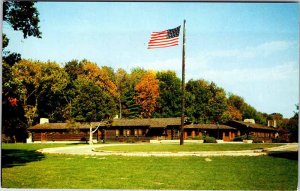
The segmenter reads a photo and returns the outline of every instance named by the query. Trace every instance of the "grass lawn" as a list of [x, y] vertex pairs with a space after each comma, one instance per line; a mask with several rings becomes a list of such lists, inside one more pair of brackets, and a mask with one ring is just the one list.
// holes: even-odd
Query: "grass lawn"
[[279, 146], [284, 145], [282, 144], [205, 144], [187, 144], [187, 143], [183, 145], [175, 144], [139, 144], [125, 145], [111, 146], [98, 148], [95, 150], [110, 151], [115, 151], [136, 152], [180, 152], [185, 151], [183, 152], [194, 151], [228, 151], [249, 150], [260, 149]]
[[[222, 190], [296, 190], [297, 184], [298, 161], [282, 158], [278, 158], [266, 156], [254, 157], [149, 157], [99, 156], [85, 156], [44, 154], [35, 155], [34, 148], [41, 148], [49, 145], [43, 144], [32, 146], [34, 144], [22, 145], [8, 145], [4, 144], [2, 148], [2, 159], [8, 155], [12, 158], [17, 158], [28, 157], [27, 154], [31, 155], [32, 160], [20, 164], [7, 166], [2, 166], [2, 187], [7, 188], [52, 188], [111, 189], [166, 189], [211, 190], [213, 189]], [[24, 151], [22, 155], [16, 155], [17, 151]], [[34, 161], [34, 157], [40, 158]]]

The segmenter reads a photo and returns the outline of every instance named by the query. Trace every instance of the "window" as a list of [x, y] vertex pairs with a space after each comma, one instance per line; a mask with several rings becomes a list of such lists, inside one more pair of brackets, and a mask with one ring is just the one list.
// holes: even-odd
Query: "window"
[[138, 131], [138, 135], [142, 136], [143, 134], [143, 133], [142, 129], [139, 129]]
[[127, 136], [130, 136], [130, 132], [131, 133], [129, 129], [127, 131]]
[[117, 128], [116, 133], [117, 138], [118, 137], [120, 133], [120, 132]]
[[138, 129], [134, 129], [134, 135], [136, 136], [140, 135], [138, 133]]

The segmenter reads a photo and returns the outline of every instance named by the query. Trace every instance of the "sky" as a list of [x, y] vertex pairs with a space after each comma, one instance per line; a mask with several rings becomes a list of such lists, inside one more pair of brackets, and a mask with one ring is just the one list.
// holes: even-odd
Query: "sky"
[[65, 63], [74, 59], [80, 60], [85, 59], [95, 62], [100, 66], [109, 66], [115, 69], [122, 68], [129, 72], [135, 67], [153, 70], [174, 70], [181, 79], [182, 55], [182, 30], [180, 36], [180, 45], [175, 47], [156, 49], [147, 49], [147, 45], [151, 32], [161, 31], [183, 25], [183, 20], [186, 19], [186, 81], [202, 79], [215, 83], [226, 91], [243, 97], [246, 102], [261, 112], [270, 113], [281, 113], [285, 117], [292, 117], [296, 109], [295, 105], [299, 103], [299, 3], [209, 3], [199, 2], [195, 3], [129, 2], [124, 3], [96, 2], [37, 2], [36, 6], [39, 12], [40, 28], [42, 35], [42, 39], [31, 37], [24, 39], [21, 32], [13, 31], [9, 25], [3, 23], [3, 30], [10, 40], [7, 49], [11, 51], [21, 53], [22, 58], [45, 61], [55, 61], [63, 66]]

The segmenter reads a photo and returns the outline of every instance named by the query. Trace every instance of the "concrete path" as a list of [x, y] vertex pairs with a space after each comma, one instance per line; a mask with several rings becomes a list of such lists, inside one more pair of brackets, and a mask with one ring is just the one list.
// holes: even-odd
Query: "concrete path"
[[67, 147], [47, 148], [38, 150], [38, 152], [46, 153], [59, 154], [83, 155], [94, 155], [105, 156], [109, 155], [128, 156], [159, 156], [163, 157], [174, 156], [198, 156], [202, 157], [213, 156], [255, 156], [266, 155], [270, 152], [298, 151], [298, 144], [287, 144], [283, 146], [275, 147], [262, 150], [253, 150], [231, 151], [209, 151], [187, 152], [133, 152], [111, 151], [95, 151], [95, 148], [114, 146], [120, 146], [131, 145], [129, 144], [106, 144], [108, 145], [102, 144], [104, 145], [95, 145], [73, 146]]

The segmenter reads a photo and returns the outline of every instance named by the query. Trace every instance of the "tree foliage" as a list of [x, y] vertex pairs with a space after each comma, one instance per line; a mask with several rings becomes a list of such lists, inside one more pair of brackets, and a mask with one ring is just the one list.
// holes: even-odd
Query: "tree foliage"
[[5, 1], [3, 4], [3, 21], [9, 24], [14, 30], [18, 31], [22, 31], [24, 38], [27, 38], [28, 36], [32, 36], [36, 37], [41, 38], [41, 34], [39, 27], [39, 14], [35, 6], [34, 7], [35, 2], [31, 1]]
[[156, 78], [155, 74], [151, 72], [148, 72], [142, 77], [140, 82], [136, 85], [135, 89], [137, 93], [137, 94], [134, 98], [139, 105], [141, 106], [142, 110], [142, 111], [141, 115], [146, 118], [147, 118], [151, 117], [153, 113], [158, 106], [158, 104], [157, 100], [159, 97], [159, 88], [158, 81]]
[[[155, 72], [135, 67], [130, 73], [122, 69], [115, 70], [105, 66], [99, 67], [96, 63], [86, 60], [73, 60], [67, 63], [62, 67], [54, 62], [43, 62], [23, 59], [11, 66], [4, 61], [3, 66], [3, 95], [2, 106], [6, 112], [4, 115], [3, 132], [10, 137], [15, 137], [20, 131], [24, 135], [26, 128], [37, 123], [40, 117], [49, 118], [51, 122], [73, 122], [78, 121], [85, 122], [98, 121], [110, 119], [118, 113], [120, 117], [127, 118], [172, 117], [179, 117], [181, 112], [181, 82], [174, 71], [163, 71]], [[242, 97], [232, 94], [226, 95], [225, 91], [214, 83], [203, 80], [189, 80], [186, 85], [186, 115], [195, 123], [225, 123], [229, 120], [243, 120], [247, 118], [253, 118], [258, 123], [265, 123], [270, 119], [278, 120], [278, 124], [289, 130], [291, 140], [296, 140], [297, 125], [296, 116], [290, 119], [284, 119], [281, 114], [275, 113], [270, 115], [259, 112], [253, 107], [244, 101]]]
[[156, 76], [159, 81], [159, 88], [160, 96], [157, 101], [160, 107], [155, 112], [154, 116], [159, 117], [179, 117], [181, 114], [181, 80], [177, 77], [175, 72], [173, 71], [163, 71], [161, 72], [157, 72]]
[[73, 101], [72, 107], [72, 111], [71, 116], [77, 121], [87, 122], [98, 121], [111, 118], [115, 114], [116, 110], [115, 103], [111, 95], [102, 88], [96, 84], [92, 80], [81, 78], [74, 81], [75, 86], [75, 97]]
[[66, 86], [68, 82], [68, 78], [67, 74], [64, 70], [60, 68], [58, 64], [51, 62], [43, 63], [43, 62], [27, 60], [22, 60], [13, 66], [12, 70], [12, 74], [15, 81], [18, 85], [18, 91], [19, 99], [22, 103], [26, 119], [27, 119], [28, 126], [32, 126], [33, 120], [37, 117], [38, 109], [38, 104], [41, 98], [45, 94], [50, 93], [54, 94], [59, 92], [63, 90]]
[[187, 94], [187, 114], [194, 122], [199, 123], [215, 123], [220, 121], [223, 114], [226, 111], [227, 107], [226, 99], [226, 95], [225, 91], [221, 88], [217, 87], [213, 82], [210, 83], [204, 80], [189, 80], [186, 86]]

